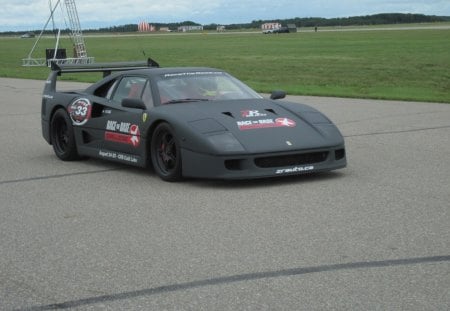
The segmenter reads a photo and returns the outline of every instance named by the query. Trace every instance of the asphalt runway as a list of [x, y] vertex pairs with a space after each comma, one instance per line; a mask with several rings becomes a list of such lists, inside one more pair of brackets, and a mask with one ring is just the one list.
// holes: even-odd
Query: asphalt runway
[[[50, 310], [54, 309], [103, 310], [450, 310], [450, 105], [444, 104], [310, 97], [288, 97], [292, 100], [310, 104], [326, 114], [338, 125], [346, 139], [348, 167], [334, 172], [290, 178], [235, 182], [192, 180], [176, 183], [162, 182], [153, 172], [93, 159], [67, 163], [58, 160], [40, 134], [40, 104], [43, 81], [0, 79], [0, 199], [0, 310]], [[65, 83], [63, 87], [82, 88], [80, 84]]]

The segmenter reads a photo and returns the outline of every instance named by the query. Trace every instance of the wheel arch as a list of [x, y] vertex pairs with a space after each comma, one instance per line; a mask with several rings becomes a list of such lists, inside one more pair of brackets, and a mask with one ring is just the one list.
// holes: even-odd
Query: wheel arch
[[61, 104], [56, 104], [52, 109], [50, 113], [48, 130], [49, 144], [51, 145], [53, 144], [51, 136], [52, 126], [52, 122], [51, 122], [56, 111], [61, 108], [65, 110], [67, 113], [67, 109]]
[[147, 166], [151, 167], [152, 166], [151, 155], [151, 143], [153, 134], [158, 125], [162, 123], [166, 123], [171, 124], [170, 122], [165, 119], [161, 118], [155, 120], [149, 127], [146, 133], [146, 138], [147, 136], [145, 149], [146, 151], [146, 158], [145, 160], [147, 164]]
[[[149, 163], [155, 172], [162, 180], [172, 182], [182, 180], [182, 166], [181, 147], [176, 132], [177, 132], [176, 127], [172, 122], [164, 118], [155, 120], [152, 124], [148, 131], [149, 138], [146, 143], [147, 153], [147, 163]], [[167, 133], [172, 136], [172, 142], [165, 141], [162, 146], [164, 146], [166, 142], [168, 147], [162, 147], [160, 156], [158, 147], [162, 140], [166, 139], [161, 137], [167, 137]], [[162, 154], [166, 155], [169, 158], [166, 160]], [[158, 148], [158, 152], [151, 153], [157, 149], [154, 148]], [[160, 136], [162, 132], [164, 136]]]

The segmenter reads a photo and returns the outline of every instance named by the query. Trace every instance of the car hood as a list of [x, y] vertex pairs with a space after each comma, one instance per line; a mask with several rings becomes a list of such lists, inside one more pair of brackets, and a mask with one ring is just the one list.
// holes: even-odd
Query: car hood
[[[214, 136], [219, 136], [225, 133], [228, 137], [233, 136], [241, 145], [246, 152], [253, 153], [288, 151], [302, 149], [316, 149], [343, 144], [343, 138], [339, 131], [330, 120], [318, 111], [306, 105], [266, 99], [253, 99], [249, 100], [237, 100], [217, 101], [182, 104], [177, 105], [176, 109], [180, 115], [195, 132], [207, 137], [214, 142]], [[220, 149], [220, 145], [214, 148]], [[224, 150], [215, 150], [219, 152]]]

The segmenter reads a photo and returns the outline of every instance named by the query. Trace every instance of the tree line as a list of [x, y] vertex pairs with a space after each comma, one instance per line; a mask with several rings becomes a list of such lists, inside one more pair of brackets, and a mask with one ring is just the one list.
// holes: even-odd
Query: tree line
[[[348, 17], [342, 18], [327, 18], [313, 17], [301, 18], [299, 17], [287, 19], [259, 20], [255, 20], [249, 23], [245, 23], [224, 25], [228, 30], [251, 29], [260, 29], [262, 24], [269, 22], [278, 22], [283, 25], [294, 24], [298, 27], [345, 26], [396, 24], [419, 23], [441, 22], [450, 21], [450, 16], [435, 16], [419, 14], [386, 13], [372, 15]], [[96, 32], [136, 32], [138, 27], [137, 24], [131, 24], [129, 25], [117, 26], [105, 28], [101, 28], [97, 30], [86, 30]], [[178, 23], [151, 23], [158, 29], [165, 27], [175, 31], [181, 26], [198, 26], [202, 25], [191, 21], [185, 21]], [[204, 30], [215, 30], [220, 24], [213, 23], [208, 25], [203, 25]]]
[[342, 26], [378, 25], [387, 24], [425, 23], [450, 21], [450, 16], [434, 16], [419, 14], [386, 13], [385, 13], [380, 14], [339, 18], [325, 18], [315, 17], [283, 19], [265, 20], [256, 20], [246, 24], [238, 24], [226, 25], [227, 29], [254, 28], [260, 28], [262, 24], [269, 22], [278, 22], [283, 25], [294, 24], [298, 27]]
[[[450, 16], [440, 16], [417, 14], [389, 13], [371, 15], [339, 18], [327, 18], [313, 17], [301, 18], [299, 17], [287, 19], [259, 20], [255, 20], [249, 23], [245, 23], [224, 25], [228, 30], [251, 29], [260, 29], [262, 24], [269, 22], [277, 22], [283, 25], [294, 24], [298, 27], [312, 27], [335, 26], [373, 25], [392, 24], [425, 23], [450, 21]], [[110, 33], [133, 32], [138, 32], [138, 24], [125, 24], [127, 25], [114, 26], [95, 29], [84, 29], [83, 32], [88, 33], [93, 32]], [[158, 30], [163, 27], [176, 31], [181, 26], [198, 26], [202, 25], [192, 21], [184, 21], [173, 23], [152, 23]], [[215, 30], [219, 24], [212, 23], [208, 25], [203, 25], [203, 29], [208, 30]], [[2, 32], [1, 34], [12, 35], [18, 33], [24, 33], [23, 32]], [[45, 34], [52, 34], [56, 30], [46, 30]], [[70, 29], [63, 29], [61, 33], [69, 33]], [[38, 33], [42, 30], [35, 30], [34, 32]]]

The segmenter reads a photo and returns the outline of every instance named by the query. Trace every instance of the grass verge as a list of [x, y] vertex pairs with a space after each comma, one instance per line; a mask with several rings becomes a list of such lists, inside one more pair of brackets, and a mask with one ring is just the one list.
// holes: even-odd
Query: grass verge
[[[450, 29], [422, 29], [402, 30], [331, 32], [303, 32], [290, 34], [264, 35], [259, 33], [205, 34], [123, 35], [103, 37], [89, 36], [85, 38], [89, 55], [94, 56], [97, 62], [140, 60], [149, 55], [165, 67], [174, 66], [202, 66], [222, 68], [245, 82], [260, 92], [269, 92], [274, 89], [284, 89], [290, 94], [424, 101], [450, 103]], [[26, 57], [35, 41], [29, 39], [9, 38], [0, 38], [0, 76], [20, 78], [45, 79], [48, 74], [48, 68], [21, 67], [21, 59]], [[44, 57], [46, 48], [54, 48], [55, 41], [52, 37], [40, 40], [33, 57]], [[68, 79], [92, 82], [97, 80], [98, 76], [83, 76], [77, 77], [68, 77]], [[71, 51], [69, 39], [61, 39], [61, 46]]]

